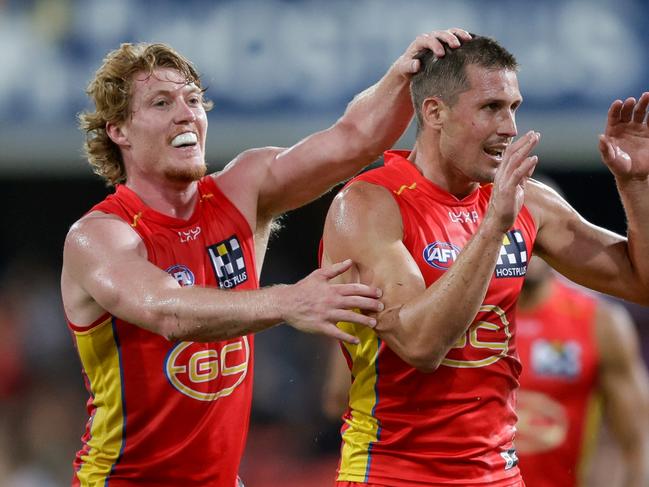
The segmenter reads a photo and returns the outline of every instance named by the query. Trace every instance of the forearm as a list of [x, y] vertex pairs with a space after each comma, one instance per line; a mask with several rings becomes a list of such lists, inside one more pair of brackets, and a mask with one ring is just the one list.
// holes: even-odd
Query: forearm
[[249, 291], [225, 291], [216, 289], [196, 287], [172, 289], [147, 298], [144, 308], [140, 325], [164, 336], [170, 340], [178, 340], [203, 342], [219, 340], [243, 335], [263, 330], [284, 321], [285, 309], [283, 293], [288, 286], [274, 286], [259, 290]]
[[383, 313], [376, 328], [381, 336], [406, 362], [423, 371], [434, 371], [449, 351], [469, 328], [483, 302], [502, 245], [503, 233], [486, 220], [460, 254], [458, 258], [446, 273], [423, 293], [399, 307], [390, 308]]
[[631, 264], [639, 280], [644, 286], [646, 299], [644, 304], [649, 304], [649, 261], [646, 257], [649, 253], [649, 210], [649, 178], [635, 180], [617, 181], [618, 188], [626, 213], [628, 225], [627, 235], [628, 239], [628, 253]]
[[392, 147], [408, 126], [414, 113], [410, 96], [410, 79], [399, 72], [394, 64], [381, 80], [355, 97], [338, 123], [353, 128], [356, 139], [357, 149], [372, 159], [380, 155], [383, 151]]

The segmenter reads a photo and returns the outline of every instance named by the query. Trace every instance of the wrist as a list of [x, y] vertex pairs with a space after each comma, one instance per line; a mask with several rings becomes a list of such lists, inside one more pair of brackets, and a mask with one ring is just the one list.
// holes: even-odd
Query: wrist
[[636, 176], [632, 176], [626, 177], [616, 175], [615, 178], [617, 187], [620, 192], [639, 193], [646, 194], [649, 183], [649, 175]]
[[271, 319], [282, 322], [290, 322], [290, 311], [294, 306], [292, 292], [293, 286], [285, 284], [278, 284], [268, 288], [271, 293], [267, 304], [271, 311]]

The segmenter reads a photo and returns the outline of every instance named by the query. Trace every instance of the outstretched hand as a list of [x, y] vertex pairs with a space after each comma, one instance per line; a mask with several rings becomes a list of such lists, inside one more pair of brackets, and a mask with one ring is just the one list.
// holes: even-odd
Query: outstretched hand
[[540, 133], [531, 130], [507, 147], [503, 156], [503, 160], [496, 173], [494, 181], [494, 187], [490, 201], [490, 213], [497, 219], [499, 227], [502, 231], [507, 231], [513, 224], [524, 202], [524, 190], [526, 182], [533, 172], [538, 162], [538, 156], [529, 155], [540, 140]]
[[318, 269], [297, 283], [287, 288], [289, 303], [287, 307], [289, 311], [285, 319], [290, 325], [301, 331], [326, 335], [347, 342], [355, 344], [360, 343], [357, 338], [342, 331], [335, 325], [339, 322], [352, 322], [373, 328], [377, 324], [375, 319], [353, 311], [355, 309], [376, 313], [383, 309], [383, 305], [378, 299], [382, 294], [379, 289], [359, 283], [335, 284], [329, 281], [350, 269], [352, 265], [351, 259], [342, 262]]
[[409, 76], [418, 72], [421, 66], [421, 62], [417, 57], [422, 51], [427, 49], [432, 51], [438, 57], [443, 57], [445, 53], [444, 43], [451, 48], [460, 47], [462, 41], [470, 41], [472, 37], [467, 31], [459, 28], [453, 28], [446, 30], [432, 31], [432, 32], [419, 35], [410, 45], [406, 50], [403, 55], [398, 58], [395, 65], [400, 73], [405, 76]]
[[627, 98], [624, 102], [617, 100], [612, 103], [609, 109], [606, 130], [599, 138], [599, 149], [603, 161], [618, 179], [646, 179], [649, 175], [649, 118], [646, 113], [649, 105], [649, 92], [644, 92], [638, 101], [634, 98]]

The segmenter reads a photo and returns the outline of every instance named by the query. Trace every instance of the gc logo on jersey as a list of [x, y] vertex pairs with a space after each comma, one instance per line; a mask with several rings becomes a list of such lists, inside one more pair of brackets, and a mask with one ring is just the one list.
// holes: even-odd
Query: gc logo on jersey
[[233, 288], [244, 282], [248, 279], [247, 271], [245, 265], [243, 253], [236, 235], [234, 235], [223, 241], [207, 247], [211, 262], [220, 287], [227, 289]]
[[172, 386], [183, 394], [197, 400], [204, 401], [214, 401], [222, 397], [229, 396], [244, 380], [247, 375], [250, 356], [250, 348], [247, 336], [234, 339], [225, 345], [188, 342], [179, 342], [171, 349], [166, 358], [164, 366], [165, 375]]
[[437, 241], [427, 245], [423, 251], [423, 258], [429, 265], [437, 269], [444, 270], [448, 269], [456, 259], [461, 249], [457, 245], [450, 243]]
[[507, 232], [503, 239], [503, 243], [495, 269], [495, 277], [499, 278], [518, 277], [522, 277], [526, 275], [527, 265], [528, 260], [525, 242], [521, 232], [516, 229]]
[[180, 285], [184, 287], [193, 286], [195, 282], [195, 278], [193, 273], [187, 266], [180, 264], [176, 264], [166, 269], [166, 272], [172, 276]]

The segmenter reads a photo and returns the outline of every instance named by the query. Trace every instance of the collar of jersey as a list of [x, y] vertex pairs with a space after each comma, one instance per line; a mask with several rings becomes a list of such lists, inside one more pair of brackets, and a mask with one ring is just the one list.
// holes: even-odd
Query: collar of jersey
[[475, 204], [479, 197], [480, 191], [487, 186], [481, 186], [462, 199], [460, 199], [438, 186], [421, 174], [415, 165], [407, 159], [412, 151], [400, 150], [391, 150], [385, 152], [384, 157], [385, 166], [391, 166], [398, 170], [403, 177], [404, 183], [409, 184], [416, 181], [416, 188], [437, 201], [446, 205], [453, 206], [470, 206]]

